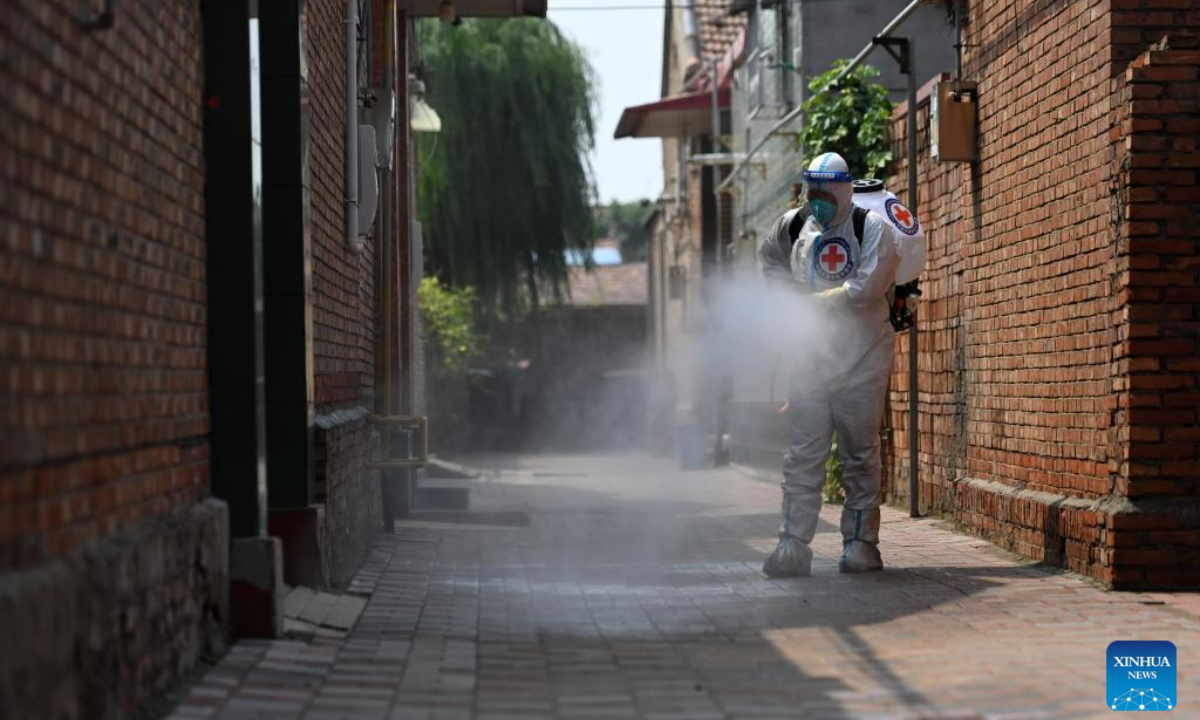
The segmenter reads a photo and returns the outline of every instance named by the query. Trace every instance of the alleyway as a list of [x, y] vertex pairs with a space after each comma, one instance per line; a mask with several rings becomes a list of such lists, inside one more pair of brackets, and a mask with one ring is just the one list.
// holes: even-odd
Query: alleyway
[[709, 718], [1104, 718], [1105, 647], [1115, 639], [1171, 640], [1178, 645], [1180, 706], [1172, 717], [1200, 717], [1200, 677], [1193, 664], [1200, 655], [1200, 599], [1195, 595], [1106, 593], [1075, 577], [1042, 570], [929, 520], [911, 520], [899, 511], [885, 511], [883, 549], [888, 571], [863, 577], [837, 574], [836, 510], [828, 511], [816, 543], [818, 558], [812, 578], [772, 582], [759, 574], [760, 561], [774, 543], [779, 488], [727, 470], [682, 473], [668, 459], [593, 457], [509, 457], [481, 461], [491, 473], [475, 490], [467, 523], [404, 522], [394, 537], [380, 542], [350, 591], [370, 595], [368, 606], [352, 632], [311, 641], [240, 642], [190, 690], [170, 718], [462, 718], [532, 720], [540, 718], [702, 720]]

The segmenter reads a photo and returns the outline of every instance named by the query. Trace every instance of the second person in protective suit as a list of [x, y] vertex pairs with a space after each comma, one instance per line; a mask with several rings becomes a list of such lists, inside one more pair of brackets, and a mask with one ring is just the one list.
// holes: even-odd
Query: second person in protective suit
[[893, 354], [894, 332], [889, 324], [889, 293], [895, 280], [899, 257], [892, 229], [881, 217], [852, 205], [852, 178], [845, 160], [836, 153], [823, 153], [804, 171], [806, 207], [788, 212], [778, 220], [759, 248], [759, 257], [767, 283], [785, 286], [807, 299], [803, 306], [817, 318], [818, 341], [797, 349], [787, 360], [790, 372], [787, 412], [791, 441], [784, 460], [782, 518], [778, 546], [764, 564], [764, 572], [772, 577], [810, 574], [812, 553], [809, 546], [816, 531], [828, 455], [835, 430], [842, 460], [846, 500], [840, 521], [844, 551], [838, 568], [844, 573], [882, 569], [879, 551], [881, 459], [880, 431]]

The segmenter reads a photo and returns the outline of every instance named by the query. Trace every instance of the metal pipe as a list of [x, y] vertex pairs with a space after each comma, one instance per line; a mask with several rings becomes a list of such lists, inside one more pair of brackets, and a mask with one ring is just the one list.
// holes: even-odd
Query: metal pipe
[[[395, 234], [393, 226], [393, 208], [395, 197], [394, 171], [385, 166], [381, 171], [381, 186], [380, 229], [377, 242], [377, 262], [379, 266], [379, 283], [377, 291], [382, 298], [383, 320], [378, 335], [383, 338], [382, 361], [382, 402], [377, 397], [376, 412], [382, 414], [392, 414], [399, 411], [394, 398], [397, 379], [393, 370], [394, 340], [395, 294], [391, 280], [396, 270], [393, 266], [395, 251]], [[383, 87], [389, 91], [396, 92], [394, 65], [395, 61], [394, 0], [386, 0], [383, 4]], [[393, 127], [393, 138], [382, 140], [395, 154], [396, 146]], [[393, 157], [390, 168], [397, 167]]]
[[679, 6], [685, 11], [682, 18], [684, 40], [691, 56], [685, 60], [682, 66], [684, 70], [684, 82], [688, 79], [687, 74], [689, 69], [693, 68], [692, 61], [699, 63], [703, 61], [702, 52], [695, 7], [694, 3], [687, 3]]
[[[395, 197], [395, 177], [393, 169], [397, 166], [393, 159], [380, 170], [380, 224], [376, 239], [376, 260], [378, 267], [378, 279], [377, 292], [382, 309], [382, 327], [377, 329], [382, 347], [378, 351], [382, 392], [376, 394], [375, 411], [376, 415], [391, 415], [399, 412], [395, 397], [397, 374], [394, 368], [396, 300], [392, 279], [395, 275], [395, 240], [394, 215], [404, 216], [393, 212]], [[382, 7], [383, 30], [383, 88], [387, 94], [395, 91], [395, 71], [394, 0], [385, 0]], [[401, 488], [399, 475], [406, 471], [393, 469], [380, 469], [383, 527], [385, 534], [394, 534], [397, 505], [396, 493]], [[396, 454], [393, 447], [397, 439], [390, 428], [385, 428], [381, 435], [383, 457], [390, 458]], [[382, 139], [383, 144], [390, 147], [393, 155], [396, 149], [392, 127], [393, 139]], [[406, 509], [409, 505], [405, 502], [400, 505]]]
[[[898, 28], [901, 23], [921, 4], [927, 0], [914, 0], [905, 8], [877, 34], [875, 38], [887, 37]], [[838, 80], [843, 78], [863, 61], [875, 46], [874, 37], [852, 60], [850, 64], [838, 75]]]
[[676, 147], [676, 160], [675, 191], [674, 196], [675, 214], [678, 215], [680, 211], [680, 207], [685, 197], [686, 187], [683, 176], [686, 151], [685, 144], [687, 137], [678, 137], [675, 139]]
[[[745, 159], [735, 167], [717, 189], [718, 192], [725, 189], [740, 173], [743, 169], [749, 165], [750, 161], [772, 136], [797, 117], [803, 113], [803, 104], [798, 106], [786, 114], [769, 129], [758, 142], [747, 154]], [[874, 37], [886, 37], [898, 27], [924, 0], [914, 0], [906, 7]], [[839, 82], [858, 66], [864, 60], [874, 47], [873, 40], [865, 46], [838, 75], [833, 84]]]
[[763, 0], [756, 0], [754, 30], [754, 50], [759, 50], [762, 46], [762, 32], [763, 4]]
[[[910, 517], [920, 517], [918, 472], [919, 468], [918, 376], [918, 328], [915, 320], [908, 333], [909, 371], [908, 383], [909, 403], [909, 475]], [[917, 167], [917, 94], [915, 70], [915, 41], [910, 36], [907, 43], [907, 92], [908, 96], [907, 129], [907, 142], [908, 162], [907, 173], [909, 210], [916, 215], [919, 205]]]
[[957, 0], [952, 0], [954, 11], [955, 48], [956, 56], [955, 97], [957, 100], [961, 94], [962, 72], [962, 33], [961, 14], [963, 10], [963, 4]]
[[713, 142], [712, 148], [712, 152], [715, 153], [719, 151], [720, 139], [720, 126], [718, 61], [715, 55], [710, 59], [711, 75], [711, 111], [712, 129], [711, 134]]
[[358, 216], [359, 193], [358, 172], [358, 63], [358, 0], [346, 0], [345, 32], [346, 54], [346, 111], [344, 172], [345, 202], [345, 229], [347, 241], [356, 247], [361, 248], [363, 244], [359, 239]]
[[707, 167], [712, 166], [729, 166], [741, 160], [745, 156], [737, 153], [700, 153], [689, 156], [687, 160], [689, 164]]

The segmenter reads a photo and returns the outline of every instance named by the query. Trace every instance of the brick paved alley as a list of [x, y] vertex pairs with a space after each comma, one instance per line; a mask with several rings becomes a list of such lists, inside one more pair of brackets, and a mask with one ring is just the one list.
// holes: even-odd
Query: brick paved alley
[[889, 569], [879, 574], [846, 577], [837, 573], [836, 509], [828, 509], [817, 539], [814, 577], [772, 582], [758, 570], [774, 539], [779, 488], [725, 469], [683, 473], [668, 460], [642, 457], [505, 457], [482, 462], [488, 472], [472, 494], [471, 511], [448, 522], [401, 521], [396, 535], [379, 542], [349, 591], [370, 596], [359, 623], [345, 636], [327, 633], [310, 641], [242, 641], [187, 692], [170, 718], [462, 718], [532, 720], [540, 718], [702, 720], [709, 718], [1103, 718], [1105, 647], [1114, 639], [1172, 640], [1178, 645], [1180, 704], [1173, 717], [1200, 717], [1200, 679], [1194, 664], [1200, 655], [1200, 598], [1195, 594], [1142, 594], [1101, 591], [1077, 576], [1041, 569], [982, 542], [947, 530], [938, 522], [885, 509], [882, 550]]

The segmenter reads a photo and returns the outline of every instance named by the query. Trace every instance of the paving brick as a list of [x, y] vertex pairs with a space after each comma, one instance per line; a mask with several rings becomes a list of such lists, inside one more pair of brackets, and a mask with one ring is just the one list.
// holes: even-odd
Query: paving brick
[[[357, 625], [340, 639], [239, 644], [204, 678], [176, 711], [226, 719], [253, 716], [312, 718], [664, 718], [885, 718], [899, 720], [1095, 717], [1104, 687], [1104, 648], [1114, 639], [1172, 638], [1184, 658], [1200, 651], [1200, 594], [1104, 592], [1083, 578], [1030, 563], [933, 519], [914, 519], [885, 508], [881, 547], [889, 569], [862, 577], [838, 575], [837, 508], [827, 508], [814, 547], [817, 558], [813, 577], [769, 581], [758, 568], [774, 543], [779, 487], [727, 471], [680, 472], [664, 461], [642, 457], [601, 456], [525, 460], [532, 466], [552, 462], [576, 476], [552, 480], [518, 472], [490, 476], [473, 497], [473, 507], [505, 511], [520, 507], [530, 514], [529, 526], [503, 529], [399, 526], [397, 535], [380, 540], [372, 552], [372, 591]], [[1200, 691], [1200, 676], [1180, 674], [1180, 694]]]

